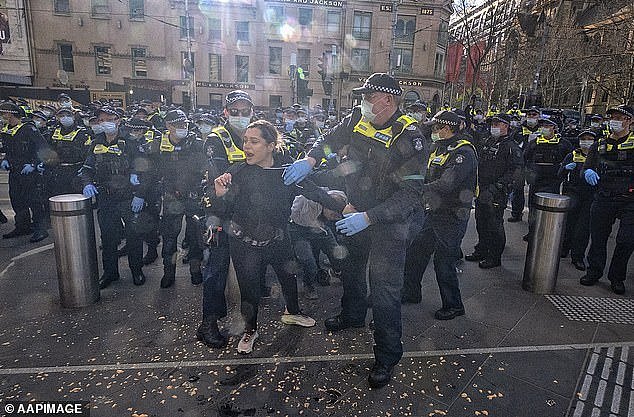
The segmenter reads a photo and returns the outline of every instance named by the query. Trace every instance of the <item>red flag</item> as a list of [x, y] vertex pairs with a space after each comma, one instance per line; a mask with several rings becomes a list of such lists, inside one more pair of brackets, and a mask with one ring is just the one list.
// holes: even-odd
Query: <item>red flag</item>
[[458, 80], [460, 72], [460, 66], [462, 58], [464, 46], [460, 43], [456, 42], [449, 45], [448, 48], [446, 70], [446, 80], [449, 82], [454, 82]]
[[486, 45], [486, 41], [480, 41], [470, 47], [469, 52], [470, 57], [467, 59], [466, 77], [465, 81], [468, 86], [474, 83], [474, 79], [475, 67], [479, 68], [481, 62], [484, 57], [484, 52]]

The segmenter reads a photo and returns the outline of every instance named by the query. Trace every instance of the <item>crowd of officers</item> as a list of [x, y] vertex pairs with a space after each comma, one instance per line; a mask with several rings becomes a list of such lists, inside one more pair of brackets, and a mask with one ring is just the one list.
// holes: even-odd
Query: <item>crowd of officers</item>
[[[60, 95], [58, 106], [42, 106], [34, 110], [18, 100], [1, 103], [3, 153], [2, 168], [9, 171], [10, 200], [15, 213], [15, 229], [3, 236], [7, 239], [30, 233], [32, 243], [47, 238], [46, 197], [77, 192], [96, 199], [103, 254], [103, 272], [99, 284], [102, 289], [119, 279], [118, 246], [124, 237], [133, 284], [142, 285], [146, 281], [142, 268], [158, 259], [158, 245], [162, 239], [163, 289], [175, 283], [177, 242], [183, 223], [192, 285], [203, 284], [203, 317], [196, 336], [209, 347], [224, 348], [229, 339], [218, 323], [227, 313], [225, 290], [229, 266], [232, 260], [240, 288], [245, 330], [237, 346], [240, 353], [251, 353], [257, 336], [258, 304], [267, 291], [266, 267], [271, 264], [279, 280], [286, 303], [282, 323], [310, 327], [316, 322], [300, 311], [294, 263], [300, 265], [306, 298], [318, 298], [315, 283], [326, 285], [334, 275], [342, 280], [341, 313], [324, 321], [326, 329], [333, 332], [366, 325], [367, 308], [373, 308], [375, 362], [368, 377], [371, 388], [386, 386], [402, 354], [401, 304], [421, 302], [421, 279], [432, 256], [442, 304], [434, 318], [446, 321], [465, 314], [456, 267], [462, 257], [484, 269], [499, 267], [505, 246], [504, 211], [511, 200], [510, 223], [523, 220], [525, 183], [529, 184], [527, 240], [532, 232], [535, 192], [563, 193], [574, 198], [561, 257], [570, 254], [575, 268], [585, 272], [580, 284], [593, 285], [602, 277], [607, 259], [607, 240], [616, 219], [621, 221], [608, 273], [614, 293], [623, 294], [627, 263], [634, 249], [634, 111], [627, 105], [608, 109], [606, 123], [596, 114], [587, 129], [580, 129], [577, 121], [547, 117], [536, 106], [522, 111], [515, 105], [506, 112], [444, 108], [432, 117], [426, 105], [418, 101], [403, 108], [401, 88], [393, 77], [378, 72], [353, 91], [362, 101], [340, 120], [325, 110], [308, 111], [299, 105], [275, 111], [267, 122], [264, 114], [255, 114], [250, 94], [239, 90], [228, 93], [222, 113], [186, 113], [178, 108], [166, 109], [144, 101], [125, 112], [109, 103], [95, 102], [79, 111], [67, 95]], [[461, 245], [474, 204], [478, 242], [472, 253], [463, 256]], [[328, 256], [329, 270], [320, 264], [320, 252]]]

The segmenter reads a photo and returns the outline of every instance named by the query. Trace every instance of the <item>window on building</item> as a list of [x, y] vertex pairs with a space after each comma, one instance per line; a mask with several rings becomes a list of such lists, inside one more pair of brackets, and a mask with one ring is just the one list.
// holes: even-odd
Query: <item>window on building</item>
[[437, 44], [443, 47], [446, 47], [448, 40], [448, 22], [444, 21], [441, 20], [439, 24], [438, 36], [437, 40]]
[[269, 24], [269, 30], [271, 34], [279, 35], [281, 26], [285, 21], [284, 6], [267, 6], [264, 17], [266, 22]]
[[74, 66], [73, 49], [71, 44], [59, 44], [59, 48], [60, 68], [67, 72], [74, 72]]
[[282, 47], [269, 47], [269, 73], [279, 75], [281, 74], [282, 60]]
[[222, 94], [216, 93], [209, 93], [209, 104], [210, 108], [219, 111], [223, 108], [223, 99]]
[[282, 96], [280, 95], [269, 95], [269, 108], [274, 114], [274, 109], [281, 108], [282, 106]]
[[54, 3], [54, 12], [56, 13], [65, 14], [69, 14], [70, 12], [70, 0], [55, 0]]
[[132, 64], [132, 73], [133, 77], [147, 77], [147, 64], [146, 60], [147, 52], [145, 48], [131, 48]]
[[351, 62], [352, 70], [356, 72], [369, 72], [370, 68], [369, 61], [369, 49], [353, 48], [351, 55]]
[[436, 52], [435, 58], [434, 71], [434, 76], [437, 78], [443, 78], [445, 75], [445, 57], [444, 53], [440, 52]]
[[109, 17], [111, 12], [109, 0], [91, 0], [91, 12], [92, 16], [105, 17]]
[[298, 20], [301, 27], [308, 28], [310, 29], [312, 27], [313, 13], [313, 9], [311, 8], [299, 8]]
[[221, 19], [217, 18], [209, 18], [208, 21], [209, 30], [208, 31], [208, 41], [220, 41], [222, 38], [222, 26]]
[[340, 29], [341, 17], [341, 12], [337, 11], [327, 11], [327, 17], [326, 28], [328, 33], [332, 35], [339, 34]]
[[405, 73], [412, 73], [412, 49], [402, 48], [394, 48], [392, 55], [392, 68], [395, 68], [398, 72]]
[[182, 71], [182, 75], [181, 79], [191, 79], [193, 75], [195, 66], [195, 54], [193, 51], [191, 55], [186, 51], [181, 51], [181, 61], [182, 63], [181, 67]]
[[416, 16], [398, 16], [397, 21], [395, 32], [396, 40], [402, 43], [414, 43], [414, 33], [416, 29]]
[[180, 38], [183, 39], [187, 38], [188, 34], [188, 27], [189, 29], [189, 35], [192, 39], [194, 36], [194, 17], [190, 16], [188, 20], [186, 16], [180, 16]]
[[245, 22], [243, 21], [241, 22], [236, 22], [236, 40], [239, 41], [249, 42], [249, 22]]
[[129, 0], [129, 5], [130, 19], [143, 19], [145, 14], [144, 11], [144, 0]]
[[94, 46], [96, 74], [99, 75], [110, 75], [112, 71], [112, 66], [111, 47], [107, 46]]
[[209, 82], [222, 82], [222, 62], [220, 54], [215, 54], [211, 53], [209, 56]]
[[368, 12], [363, 12], [355, 11], [354, 14], [352, 34], [354, 38], [364, 40], [370, 40], [371, 27], [372, 13]]
[[240, 83], [247, 83], [249, 80], [249, 56], [244, 56], [236, 55], [236, 81]]
[[297, 65], [303, 69], [304, 73], [308, 75], [310, 71], [311, 50], [309, 49], [298, 49], [297, 52]]

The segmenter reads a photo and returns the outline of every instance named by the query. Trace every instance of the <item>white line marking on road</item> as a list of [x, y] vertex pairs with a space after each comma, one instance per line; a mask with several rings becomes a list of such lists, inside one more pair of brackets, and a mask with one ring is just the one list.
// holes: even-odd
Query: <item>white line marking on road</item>
[[576, 405], [575, 406], [575, 411], [573, 417], [581, 417], [583, 413], [584, 409], [584, 403], [581, 401], [577, 401]]
[[602, 379], [607, 381], [611, 371], [612, 361], [609, 357], [605, 359], [605, 360], [601, 376]]
[[591, 386], [592, 380], [592, 376], [590, 375], [586, 375], [584, 381], [580, 394], [579, 400], [584, 401], [588, 400], [588, 394]]
[[600, 409], [599, 409], [595, 407], [596, 408], [593, 408], [591, 417], [600, 417]]
[[596, 366], [598, 362], [600, 350], [600, 348], [596, 348], [593, 353], [591, 357], [590, 363], [588, 367], [587, 372], [589, 374], [594, 374], [596, 369]]
[[624, 381], [627, 363], [628, 350], [627, 346], [622, 349], [622, 353], [621, 355], [617, 373], [616, 382], [618, 385], [622, 386], [624, 385]]
[[[199, 367], [223, 366], [256, 365], [293, 363], [328, 362], [337, 362], [359, 360], [374, 360], [374, 354], [322, 355], [313, 356], [245, 358], [186, 361], [126, 363], [107, 364], [51, 366], [24, 368], [0, 368], [0, 375], [34, 374], [42, 373], [84, 372], [99, 371], [153, 369]], [[623, 342], [616, 343], [601, 343], [579, 344], [500, 347], [427, 351], [414, 351], [404, 353], [403, 358], [420, 358], [442, 356], [455, 356], [485, 354], [506, 353], [537, 352], [590, 349], [601, 346], [605, 348], [612, 346], [618, 347], [623, 346]], [[634, 347], [634, 341], [626, 344]]]
[[0, 277], [4, 276], [8, 270], [14, 266], [16, 261], [20, 260], [32, 255], [38, 254], [42, 252], [47, 251], [54, 248], [54, 243], [51, 243], [25, 252], [24, 252], [12, 258], [8, 265], [0, 272]]
[[608, 349], [606, 356], [610, 358], [613, 358], [614, 357], [614, 353], [615, 349], [616, 348], [612, 347]]
[[607, 383], [605, 380], [601, 380], [599, 383], [596, 394], [594, 404], [597, 407], [601, 407], [603, 404], [604, 397], [605, 395], [605, 391], [607, 387]]
[[611, 407], [611, 412], [617, 414], [619, 413], [620, 405], [622, 394], [622, 390], [621, 386], [617, 385], [616, 385], [614, 390]]

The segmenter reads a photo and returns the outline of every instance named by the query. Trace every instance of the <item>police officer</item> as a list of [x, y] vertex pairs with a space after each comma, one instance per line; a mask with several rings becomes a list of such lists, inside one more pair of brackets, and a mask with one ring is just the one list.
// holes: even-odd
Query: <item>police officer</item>
[[603, 116], [599, 114], [593, 114], [590, 118], [590, 130], [592, 130], [595, 134], [597, 138], [598, 139], [602, 138], [606, 132], [605, 131]]
[[297, 183], [305, 178], [325, 155], [323, 149], [327, 143], [335, 153], [348, 146], [346, 160], [340, 166], [344, 176], [349, 203], [344, 210], [344, 218], [336, 223], [337, 230], [348, 237], [343, 241], [348, 251], [342, 274], [344, 293], [341, 301], [342, 313], [325, 321], [326, 329], [333, 332], [352, 327], [364, 327], [367, 308], [366, 267], [369, 267], [370, 298], [373, 308], [375, 361], [368, 378], [370, 386], [374, 388], [382, 387], [390, 381], [393, 368], [402, 356], [401, 336], [402, 332], [400, 299], [407, 241], [408, 220], [415, 207], [419, 204], [423, 169], [424, 141], [414, 119], [403, 114], [398, 108], [402, 91], [397, 81], [388, 74], [376, 73], [368, 78], [363, 86], [352, 91], [362, 95], [361, 106], [357, 107], [326, 135], [318, 139], [306, 158], [296, 161], [284, 174], [285, 184]]
[[522, 167], [522, 151], [509, 134], [510, 128], [510, 118], [508, 114], [499, 114], [491, 118], [490, 136], [483, 143], [479, 153], [478, 173], [479, 183], [479, 193], [475, 205], [475, 213], [476, 227], [478, 234], [478, 242], [473, 253], [465, 257], [466, 260], [479, 262], [479, 267], [485, 269], [501, 266], [501, 257], [506, 241], [503, 216], [507, 203], [507, 196]]
[[45, 167], [44, 176], [46, 181], [47, 194], [51, 196], [76, 193], [81, 190], [77, 175], [87, 156], [92, 139], [87, 129], [78, 124], [72, 108], [63, 107], [58, 110], [56, 117], [59, 125], [52, 131], [49, 141], [52, 152], [45, 161]]
[[36, 111], [32, 112], [32, 120], [34, 124], [38, 129], [40, 133], [44, 138], [48, 140], [51, 134], [51, 132], [48, 126], [48, 117], [41, 109]]
[[586, 271], [585, 255], [589, 239], [590, 229], [590, 210], [594, 195], [594, 189], [580, 176], [590, 148], [596, 140], [596, 134], [590, 129], [579, 134], [578, 147], [565, 157], [559, 170], [559, 175], [563, 180], [562, 192], [572, 199], [573, 205], [567, 215], [566, 229], [560, 255], [565, 258], [570, 251], [573, 266], [578, 270]]
[[114, 281], [119, 279], [117, 248], [124, 234], [122, 227], [124, 222], [128, 261], [134, 284], [141, 285], [146, 281], [142, 269], [143, 246], [141, 225], [145, 220], [144, 197], [136, 194], [130, 182], [130, 149], [121, 133], [121, 112], [114, 108], [105, 106], [99, 110], [97, 117], [104, 132], [95, 137], [85, 162], [80, 171], [80, 176], [83, 186], [83, 194], [87, 197], [96, 197], [98, 212], [98, 220], [101, 232], [103, 274], [98, 282], [101, 289], [106, 288]]
[[[537, 107], [533, 106], [526, 111], [526, 118], [513, 136], [514, 140], [523, 153], [526, 149], [528, 144], [536, 140], [540, 133], [539, 120], [542, 112]], [[522, 170], [518, 176], [516, 183], [512, 187], [510, 198], [511, 202], [511, 216], [506, 220], [512, 223], [521, 222], [525, 204], [524, 187], [525, 189], [525, 172]]]
[[141, 105], [147, 114], [146, 119], [148, 121], [152, 124], [152, 128], [158, 131], [162, 131], [165, 130], [165, 124], [163, 116], [160, 107], [155, 107], [153, 103], [148, 100], [142, 100]]
[[[230, 261], [229, 246], [229, 237], [221, 228], [222, 219], [210, 219], [209, 225], [214, 235], [214, 242], [209, 248], [208, 262], [203, 272], [203, 308], [202, 321], [197, 331], [197, 338], [208, 346], [215, 348], [224, 348], [227, 343], [227, 336], [219, 331], [217, 321], [226, 316], [227, 312], [226, 302], [224, 294]], [[227, 121], [224, 125], [214, 128], [207, 139], [210, 156], [212, 162], [207, 177], [212, 181], [222, 174], [228, 171], [231, 166], [246, 161], [246, 156], [242, 149], [244, 134], [253, 114], [253, 103], [249, 94], [240, 90], [235, 90], [226, 95], [224, 114]]]
[[432, 151], [428, 160], [423, 191], [426, 212], [421, 230], [414, 238], [408, 250], [402, 299], [403, 303], [417, 303], [421, 301], [421, 279], [433, 253], [434, 265], [443, 307], [435, 312], [435, 318], [439, 320], [450, 320], [465, 313], [461, 297], [456, 267], [461, 252], [460, 248], [466, 229], [473, 198], [476, 192], [478, 164], [475, 147], [460, 131], [461, 119], [456, 113], [449, 111], [440, 111], [432, 119]]
[[522, 113], [520, 109], [519, 108], [519, 104], [517, 103], [513, 103], [512, 107], [506, 112], [506, 114], [511, 115], [518, 116], [516, 117], [521, 117]]
[[407, 115], [415, 119], [419, 125], [419, 126], [426, 122], [427, 122], [427, 115], [426, 106], [419, 100], [415, 100], [417, 101], [413, 102], [406, 107]]
[[33, 122], [24, 120], [24, 110], [11, 101], [0, 104], [0, 116], [4, 121], [4, 126], [0, 134], [2, 140], [5, 156], [1, 163], [2, 169], [9, 171], [9, 195], [12, 207], [15, 213], [15, 229], [2, 237], [7, 239], [33, 233], [30, 239], [32, 243], [38, 242], [49, 236], [45, 228], [45, 211], [41, 199], [41, 177], [35, 168], [41, 163], [41, 156], [46, 147], [46, 142]]
[[634, 249], [634, 134], [631, 130], [634, 117], [634, 109], [630, 106], [622, 105], [608, 110], [610, 135], [606, 138], [601, 138], [591, 147], [583, 169], [583, 175], [587, 183], [596, 187], [595, 199], [591, 207], [591, 242], [588, 254], [588, 273], [580, 281], [582, 285], [592, 286], [602, 277], [607, 257], [607, 241], [616, 218], [621, 219], [616, 239], [616, 245], [611, 259], [608, 275], [613, 292], [622, 295], [625, 291], [624, 281], [626, 277], [628, 261]]
[[198, 137], [187, 128], [189, 122], [185, 113], [179, 109], [168, 111], [165, 117], [167, 131], [162, 135], [160, 143], [159, 166], [159, 177], [162, 182], [162, 191], [163, 213], [161, 228], [163, 243], [162, 253], [164, 272], [161, 282], [161, 288], [169, 288], [175, 283], [177, 239], [182, 227], [182, 220], [184, 215], [187, 223], [186, 230], [189, 245], [189, 264], [192, 284], [197, 285], [203, 282], [200, 267], [203, 254], [197, 225], [194, 216], [201, 215], [200, 199], [202, 198], [201, 183], [208, 166], [208, 158], [205, 146], [205, 140]]
[[528, 143], [524, 153], [524, 160], [526, 168], [526, 178], [529, 185], [529, 233], [522, 238], [527, 242], [532, 231], [534, 211], [535, 193], [542, 192], [558, 194], [561, 180], [558, 174], [559, 166], [564, 159], [573, 149], [572, 145], [566, 140], [560, 137], [557, 132], [558, 128], [556, 123], [552, 119], [546, 118], [541, 118], [539, 122], [540, 128], [540, 134], [535, 140]]

